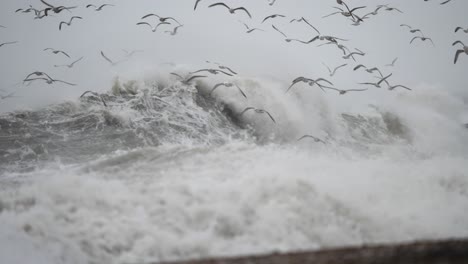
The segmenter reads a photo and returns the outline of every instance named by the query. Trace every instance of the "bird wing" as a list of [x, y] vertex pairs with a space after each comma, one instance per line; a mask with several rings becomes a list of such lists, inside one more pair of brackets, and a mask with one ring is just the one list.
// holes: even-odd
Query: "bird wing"
[[383, 82], [387, 80], [388, 78], [392, 76], [392, 73], [390, 73], [390, 74], [380, 80], [377, 84], [379, 85]]
[[250, 18], [252, 18], [251, 14], [249, 12], [246, 8], [242, 7], [238, 7], [238, 8], [233, 9], [234, 12], [238, 10], [241, 10], [245, 12], [249, 17]]
[[464, 52], [463, 48], [462, 50], [457, 50], [455, 56], [454, 60], [454, 64], [456, 64], [458, 59], [459, 55]]
[[263, 110], [270, 118], [276, 125], [276, 122], [272, 115], [267, 111], [265, 110]]
[[71, 67], [76, 63], [82, 60], [84, 57], [83, 57], [79, 58], [79, 59], [75, 61], [70, 64]]
[[96, 8], [96, 6], [92, 4], [89, 4], [85, 7], [87, 8], [92, 7]]
[[63, 51], [58, 51], [58, 52], [63, 54], [69, 58], [71, 57], [66, 53]]
[[275, 25], [272, 25], [272, 26], [275, 30], [281, 34], [286, 38], [288, 37], [281, 31], [277, 28], [276, 29]]
[[248, 107], [244, 109], [239, 115], [240, 116], [244, 114], [246, 112], [250, 110], [255, 110], [255, 108], [253, 107]]
[[323, 78], [319, 78], [314, 81], [317, 83], [321, 81], [325, 82], [331, 85], [332, 85], [334, 84], [329, 81]]
[[194, 11], [195, 11], [198, 5], [201, 0], [196, 0], [194, 7]]
[[415, 39], [422, 38], [418, 36], [414, 37], [410, 42], [411, 45], [412, 43]]
[[464, 46], [465, 46], [463, 42], [459, 40], [456, 41], [451, 45], [454, 46], [457, 44], [460, 44]]
[[323, 18], [329, 17], [330, 16], [341, 13], [342, 12], [334, 12], [332, 13], [322, 17]]
[[170, 74], [178, 77], [183, 80], [184, 78], [180, 75], [176, 73], [170, 73]]
[[62, 25], [65, 24], [70, 25], [66, 22], [62, 21], [63, 22], [60, 22], [59, 26], [59, 30], [61, 30]]
[[103, 52], [104, 51], [101, 51], [101, 55], [105, 60], [114, 65], [115, 63], [106, 56]]
[[42, 3], [50, 7], [54, 8], [54, 6], [50, 4], [49, 4], [43, 0], [40, 0]]
[[155, 16], [159, 18], [160, 18], [158, 15], [151, 13], [149, 14], [148, 14], [142, 17], [141, 19], [144, 19], [151, 16]]
[[78, 16], [75, 16], [71, 17], [69, 24], [71, 24], [74, 19], [82, 19], [82, 17]]
[[459, 30], [463, 28], [461, 27], [456, 27], [455, 32], [455, 33], [459, 31]]
[[198, 75], [196, 75], [191, 77], [185, 81], [187, 83], [197, 78], [203, 78], [208, 76]]
[[222, 86], [226, 86], [226, 84], [224, 83], [219, 83], [215, 85], [210, 92], [210, 96], [214, 91], [215, 90], [219, 87]]
[[152, 30], [152, 26], [147, 22], [140, 22], [135, 25], [148, 25]]
[[318, 29], [316, 28], [303, 17], [301, 19], [308, 25], [312, 28], [320, 35], [320, 33]]
[[54, 82], [59, 82], [67, 84], [71, 86], [76, 86], [76, 84], [70, 83], [65, 81], [59, 80], [51, 80]]
[[241, 88], [237, 85], [235, 83], [235, 85], [237, 88], [246, 99], [247, 97], [246, 95]]
[[217, 3], [215, 3], [208, 6], [208, 8], [214, 7], [217, 6], [223, 6], [230, 10], [230, 7], [225, 4], [226, 3], [219, 2]]
[[350, 91], [365, 91], [369, 89], [347, 89], [349, 90], [345, 90], [349, 92]]
[[357, 69], [364, 67], [365, 68], [367, 67], [362, 64], [360, 64], [358, 65], [354, 68], [353, 67], [353, 71], [359, 70]]

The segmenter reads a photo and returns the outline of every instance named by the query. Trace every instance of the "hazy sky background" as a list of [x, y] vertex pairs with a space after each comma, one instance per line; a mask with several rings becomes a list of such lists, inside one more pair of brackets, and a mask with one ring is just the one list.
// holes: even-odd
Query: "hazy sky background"
[[[0, 112], [24, 108], [31, 108], [78, 97], [83, 91], [90, 90], [104, 92], [110, 89], [114, 77], [120, 75], [129, 76], [156, 71], [160, 63], [171, 62], [185, 65], [194, 70], [198, 67], [206, 67], [205, 60], [218, 61], [238, 71], [240, 75], [271, 77], [288, 84], [295, 78], [302, 75], [313, 78], [328, 77], [328, 72], [322, 62], [334, 67], [344, 63], [349, 63], [348, 67], [338, 72], [332, 80], [337, 88], [358, 88], [357, 82], [374, 81], [366, 72], [353, 72], [352, 68], [359, 63], [380, 67], [386, 74], [393, 73], [392, 84], [403, 84], [419, 90], [429, 86], [445, 90], [468, 99], [468, 56], [462, 54], [457, 65], [452, 64], [456, 48], [451, 45], [456, 39], [468, 43], [468, 35], [462, 32], [454, 33], [455, 26], [468, 27], [468, 0], [455, 0], [443, 6], [439, 5], [440, 0], [425, 2], [421, 0], [368, 1], [347, 1], [351, 7], [365, 5], [367, 9], [356, 11], [360, 15], [373, 11], [378, 4], [389, 4], [400, 9], [405, 13], [381, 11], [374, 17], [357, 27], [351, 25], [349, 20], [339, 15], [322, 19], [323, 16], [335, 11], [336, 1], [286, 0], [277, 0], [274, 6], [269, 6], [267, 0], [226, 0], [227, 5], [244, 6], [250, 10], [254, 19], [250, 19], [242, 12], [232, 15], [222, 7], [206, 8], [215, 0], [201, 0], [197, 10], [193, 12], [194, 0], [70, 1], [49, 1], [55, 5], [80, 6], [71, 13], [65, 11], [40, 20], [33, 20], [33, 14], [14, 13], [17, 8], [27, 8], [29, 4], [37, 8], [46, 7], [38, 0], [1, 0], [0, 5], [0, 24], [8, 28], [0, 28], [0, 42], [20, 41], [13, 45], [6, 45], [0, 48], [0, 89], [5, 90], [2, 94], [13, 91], [20, 97], [0, 100]], [[290, 24], [289, 19], [305, 17], [324, 34], [351, 40], [342, 43], [350, 48], [358, 48], [366, 52], [366, 57], [357, 57], [357, 62], [343, 60], [341, 51], [333, 46], [316, 47], [319, 43], [308, 45], [297, 43], [286, 43], [281, 35], [271, 29], [272, 22], [290, 37], [307, 40], [317, 34], [304, 24]], [[184, 25], [176, 36], [165, 35], [164, 30], [172, 30], [171, 26], [162, 26], [154, 34], [147, 26], [136, 26], [142, 16], [150, 12], [174, 17]], [[35, 82], [28, 86], [21, 85], [22, 80], [32, 71], [45, 71], [55, 78], [78, 84], [73, 86]], [[125, 57], [121, 49], [131, 49], [145, 50], [130, 60], [112, 68], [99, 54], [101, 50], [116, 61]], [[403, 22], [420, 29], [435, 41], [435, 48], [428, 42], [415, 41], [411, 46], [409, 42], [413, 36], [406, 28], [400, 27]], [[106, 7], [100, 12], [84, 8], [87, 3], [101, 4], [112, 3], [114, 7]], [[82, 16], [84, 20], [75, 20], [71, 26], [58, 30], [59, 21], [68, 21], [72, 15]], [[254, 27], [259, 27], [267, 31], [247, 34], [239, 19]], [[82, 56], [85, 58], [73, 68], [54, 68], [53, 64], [67, 64]], [[66, 51], [73, 59], [43, 51], [49, 47]], [[285, 14], [287, 19], [279, 18], [260, 24], [264, 17], [273, 13]], [[386, 93], [374, 90], [359, 96], [384, 97]], [[395, 57], [400, 57], [394, 68], [386, 67]], [[353, 95], [339, 100], [350, 100], [358, 95]], [[156, 23], [156, 18], [148, 18], [147, 22]]]

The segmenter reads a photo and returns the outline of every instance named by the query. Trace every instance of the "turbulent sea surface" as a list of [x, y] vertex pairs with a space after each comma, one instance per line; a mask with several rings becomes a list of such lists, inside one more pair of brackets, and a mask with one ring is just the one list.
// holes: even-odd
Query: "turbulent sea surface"
[[[239, 78], [235, 80], [249, 97], [244, 99], [235, 88], [219, 88], [210, 95], [211, 83], [199, 82], [195, 85], [186, 86], [163, 74], [140, 80], [115, 80], [115, 85], [100, 97], [90, 94], [79, 99], [29, 111], [18, 111], [0, 114], [0, 263], [142, 263], [154, 261], [311, 249], [348, 245], [468, 236], [468, 132], [459, 118], [467, 111], [466, 106], [455, 97], [430, 89], [399, 94], [386, 99], [387, 103], [362, 107], [359, 111], [345, 111], [330, 102], [339, 96], [303, 86], [286, 95], [284, 83], [258, 78]], [[269, 111], [276, 121], [276, 125], [267, 115], [249, 111], [241, 116], [237, 115], [247, 106], [255, 106]], [[308, 138], [297, 141], [304, 133], [322, 139], [324, 143]]]

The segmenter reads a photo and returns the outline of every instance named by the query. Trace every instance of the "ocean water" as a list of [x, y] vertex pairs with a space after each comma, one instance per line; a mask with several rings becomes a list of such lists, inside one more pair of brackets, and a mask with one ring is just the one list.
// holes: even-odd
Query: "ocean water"
[[[352, 105], [353, 94], [343, 96], [300, 85], [285, 95], [287, 84], [270, 78], [236, 77], [235, 81], [248, 97], [243, 97], [235, 87], [222, 87], [209, 94], [217, 79], [200, 80], [191, 85], [183, 85], [165, 70], [153, 75], [135, 79], [117, 78], [107, 92], [35, 109], [0, 114], [0, 263], [131, 263], [315, 249], [342, 246], [468, 236], [468, 130], [462, 122], [468, 110], [466, 104], [443, 90], [423, 87], [412, 92], [386, 92], [384, 100], [371, 104]], [[249, 111], [239, 115], [249, 105], [264, 109], [274, 117], [275, 123], [265, 114]], [[323, 142], [308, 138], [298, 141], [305, 134], [320, 138]], [[346, 96], [349, 103], [345, 106], [339, 101]]]

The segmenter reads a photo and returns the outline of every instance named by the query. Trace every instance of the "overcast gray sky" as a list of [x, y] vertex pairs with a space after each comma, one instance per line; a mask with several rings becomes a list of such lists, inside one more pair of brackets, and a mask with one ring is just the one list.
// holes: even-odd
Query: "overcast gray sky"
[[[71, 13], [65, 12], [40, 20], [34, 20], [32, 14], [14, 13], [16, 9], [32, 5], [37, 8], [45, 7], [39, 0], [1, 0], [0, 5], [0, 24], [8, 28], [0, 28], [0, 42], [20, 41], [13, 45], [6, 45], [0, 48], [0, 90], [17, 91], [18, 98], [0, 100], [0, 112], [27, 107], [35, 107], [78, 97], [84, 90], [108, 91], [114, 77], [121, 74], [134, 74], [156, 70], [158, 64], [166, 62], [185, 64], [191, 67], [203, 66], [205, 60], [218, 61], [235, 69], [243, 76], [271, 76], [286, 83], [301, 75], [317, 78], [328, 74], [322, 62], [334, 67], [347, 62], [351, 66], [338, 73], [332, 80], [338, 88], [357, 88], [356, 82], [372, 81], [366, 73], [354, 73], [351, 68], [359, 63], [381, 67], [385, 73], [393, 73], [392, 82], [422, 89], [426, 85], [448, 90], [467, 99], [468, 67], [468, 56], [462, 55], [457, 66], [453, 64], [455, 49], [450, 43], [459, 39], [468, 43], [468, 34], [453, 31], [456, 26], [468, 27], [468, 0], [455, 0], [443, 6], [439, 5], [440, 0], [425, 2], [421, 0], [389, 0], [385, 1], [365, 0], [348, 1], [350, 6], [367, 6], [366, 10], [356, 12], [362, 14], [372, 11], [379, 4], [389, 4], [402, 10], [403, 14], [396, 12], [382, 12], [356, 28], [344, 16], [321, 17], [334, 11], [335, 0], [277, 0], [274, 6], [269, 6], [267, 0], [226, 0], [227, 5], [244, 6], [252, 12], [253, 20], [241, 13], [232, 15], [222, 7], [206, 8], [215, 0], [201, 0], [197, 11], [193, 11], [194, 0], [73, 1], [48, 0], [55, 5], [80, 6]], [[342, 60], [342, 52], [332, 46], [303, 45], [299, 43], [286, 43], [278, 33], [272, 30], [270, 22], [261, 24], [264, 17], [274, 13], [286, 14], [287, 19], [276, 18], [273, 23], [292, 38], [308, 40], [317, 34], [303, 24], [289, 24], [289, 19], [304, 16], [325, 35], [331, 35], [351, 40], [342, 43], [351, 48], [356, 47], [366, 52], [366, 56], [356, 62]], [[161, 27], [155, 34], [147, 27], [136, 25], [142, 16], [150, 12], [175, 17], [184, 25], [175, 37], [164, 34], [170, 27]], [[59, 84], [49, 85], [39, 82], [26, 86], [20, 84], [26, 75], [35, 70], [48, 72], [52, 77], [79, 84], [74, 87]], [[102, 49], [109, 57], [118, 60], [124, 57], [123, 49], [140, 49], [145, 51], [116, 67], [112, 67], [100, 57], [99, 53]], [[435, 48], [428, 42], [409, 43], [413, 35], [399, 25], [403, 22], [420, 29], [435, 41]], [[111, 3], [116, 6], [105, 8], [100, 13], [83, 7], [89, 3]], [[72, 15], [82, 16], [83, 20], [75, 20], [72, 26], [58, 30], [59, 22], [68, 20]], [[86, 57], [73, 68], [54, 68], [53, 64], [66, 64], [82, 56]], [[239, 20], [267, 31], [247, 34]], [[47, 47], [65, 50], [73, 59], [44, 52]], [[394, 68], [383, 67], [396, 57], [400, 57]], [[153, 18], [147, 21], [155, 22]]]

